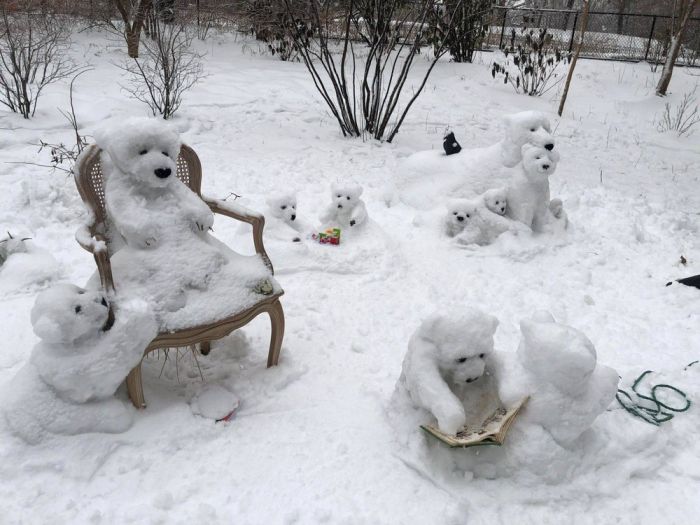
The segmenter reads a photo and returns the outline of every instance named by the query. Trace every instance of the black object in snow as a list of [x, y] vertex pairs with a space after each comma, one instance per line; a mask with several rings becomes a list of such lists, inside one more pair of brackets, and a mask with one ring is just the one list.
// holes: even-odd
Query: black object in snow
[[455, 154], [460, 152], [462, 148], [455, 138], [454, 132], [451, 132], [443, 138], [443, 147], [446, 155], [450, 155]]
[[[691, 286], [700, 289], [700, 275], [694, 275], [696, 276], [686, 277], [688, 278], [678, 279], [676, 282], [683, 284], [687, 286]], [[665, 286], [670, 286], [673, 282], [668, 282]]]

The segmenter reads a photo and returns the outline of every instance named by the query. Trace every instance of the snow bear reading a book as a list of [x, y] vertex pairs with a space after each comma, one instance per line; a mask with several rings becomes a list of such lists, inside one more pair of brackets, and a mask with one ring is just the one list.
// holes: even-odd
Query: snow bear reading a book
[[497, 319], [476, 309], [468, 308], [460, 313], [447, 316], [434, 315], [425, 320], [411, 337], [403, 364], [400, 381], [405, 387], [415, 405], [426, 410], [436, 418], [440, 430], [453, 435], [468, 422], [481, 422], [485, 416], [493, 411], [492, 401], [496, 399], [494, 378], [489, 373], [489, 357], [494, 348], [493, 336], [498, 324]]

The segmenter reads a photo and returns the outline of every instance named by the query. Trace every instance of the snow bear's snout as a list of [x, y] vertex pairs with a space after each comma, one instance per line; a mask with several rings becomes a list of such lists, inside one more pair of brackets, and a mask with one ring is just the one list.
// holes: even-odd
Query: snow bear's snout
[[159, 168], [154, 170], [155, 175], [159, 178], [164, 179], [170, 176], [172, 172], [170, 168]]
[[462, 216], [457, 216], [457, 220], [460, 222], [463, 222], [465, 218]]

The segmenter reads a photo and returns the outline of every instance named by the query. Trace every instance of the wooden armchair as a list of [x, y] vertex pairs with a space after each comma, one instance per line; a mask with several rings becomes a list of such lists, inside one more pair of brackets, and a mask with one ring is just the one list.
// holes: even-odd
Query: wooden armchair
[[[85, 152], [75, 175], [76, 184], [83, 201], [91, 213], [91, 223], [77, 232], [76, 237], [79, 244], [94, 256], [102, 285], [106, 293], [111, 296], [116, 293], [110, 262], [112, 243], [110, 225], [106, 215], [102, 172], [100, 161], [101, 150], [95, 145], [91, 145]], [[192, 346], [199, 344], [201, 353], [205, 355], [209, 353], [211, 341], [222, 338], [246, 324], [263, 312], [269, 313], [271, 321], [271, 338], [268, 355], [267, 366], [277, 365], [284, 333], [284, 313], [279, 299], [283, 290], [270, 295], [261, 295], [260, 301], [247, 309], [206, 325], [194, 326], [172, 332], [161, 332], [144, 351], [144, 356], [156, 349]], [[205, 201], [212, 211], [252, 225], [255, 249], [272, 273], [273, 269], [264, 248], [262, 235], [265, 220], [263, 216], [236, 204], [201, 196], [201, 164], [194, 150], [183, 144], [177, 162], [177, 177]], [[146, 407], [142, 384], [140, 363], [129, 374], [126, 379], [128, 394], [133, 404], [138, 408]]]

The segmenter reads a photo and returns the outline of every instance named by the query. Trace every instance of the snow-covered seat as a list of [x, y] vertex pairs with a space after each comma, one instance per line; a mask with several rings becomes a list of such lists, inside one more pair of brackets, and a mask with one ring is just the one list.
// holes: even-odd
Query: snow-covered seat
[[[204, 321], [197, 319], [190, 325], [181, 318], [174, 321], [175, 328], [162, 331], [144, 350], [144, 356], [157, 349], [200, 345], [200, 351], [205, 355], [209, 353], [211, 341], [225, 337], [235, 330], [245, 325], [262, 313], [267, 313], [271, 320], [271, 338], [268, 355], [267, 366], [277, 365], [284, 333], [284, 313], [279, 299], [284, 292], [273, 280], [273, 292], [269, 295], [258, 295], [252, 302], [248, 296], [239, 310], [232, 311], [220, 303], [225, 295], [218, 290], [211, 290], [210, 297], [216, 304], [210, 311], [217, 312], [214, 319]], [[109, 222], [106, 215], [102, 168], [100, 161], [100, 148], [92, 144], [82, 155], [75, 174], [76, 184], [83, 201], [91, 213], [91, 224], [87, 225], [87, 231], [79, 232], [76, 237], [80, 245], [94, 256], [102, 286], [109, 295], [117, 293], [119, 282], [115, 286], [110, 259], [119, 248], [117, 239], [112, 239]], [[198, 157], [192, 148], [182, 145], [177, 162], [177, 177], [203, 200], [213, 212], [248, 223], [252, 226], [255, 250], [273, 274], [273, 268], [263, 245], [264, 216], [232, 203], [201, 196], [201, 183], [202, 175], [201, 164]], [[126, 382], [129, 396], [133, 404], [139, 408], [145, 407], [140, 364], [127, 375]], [[197, 302], [203, 305], [207, 298], [200, 298]]]

